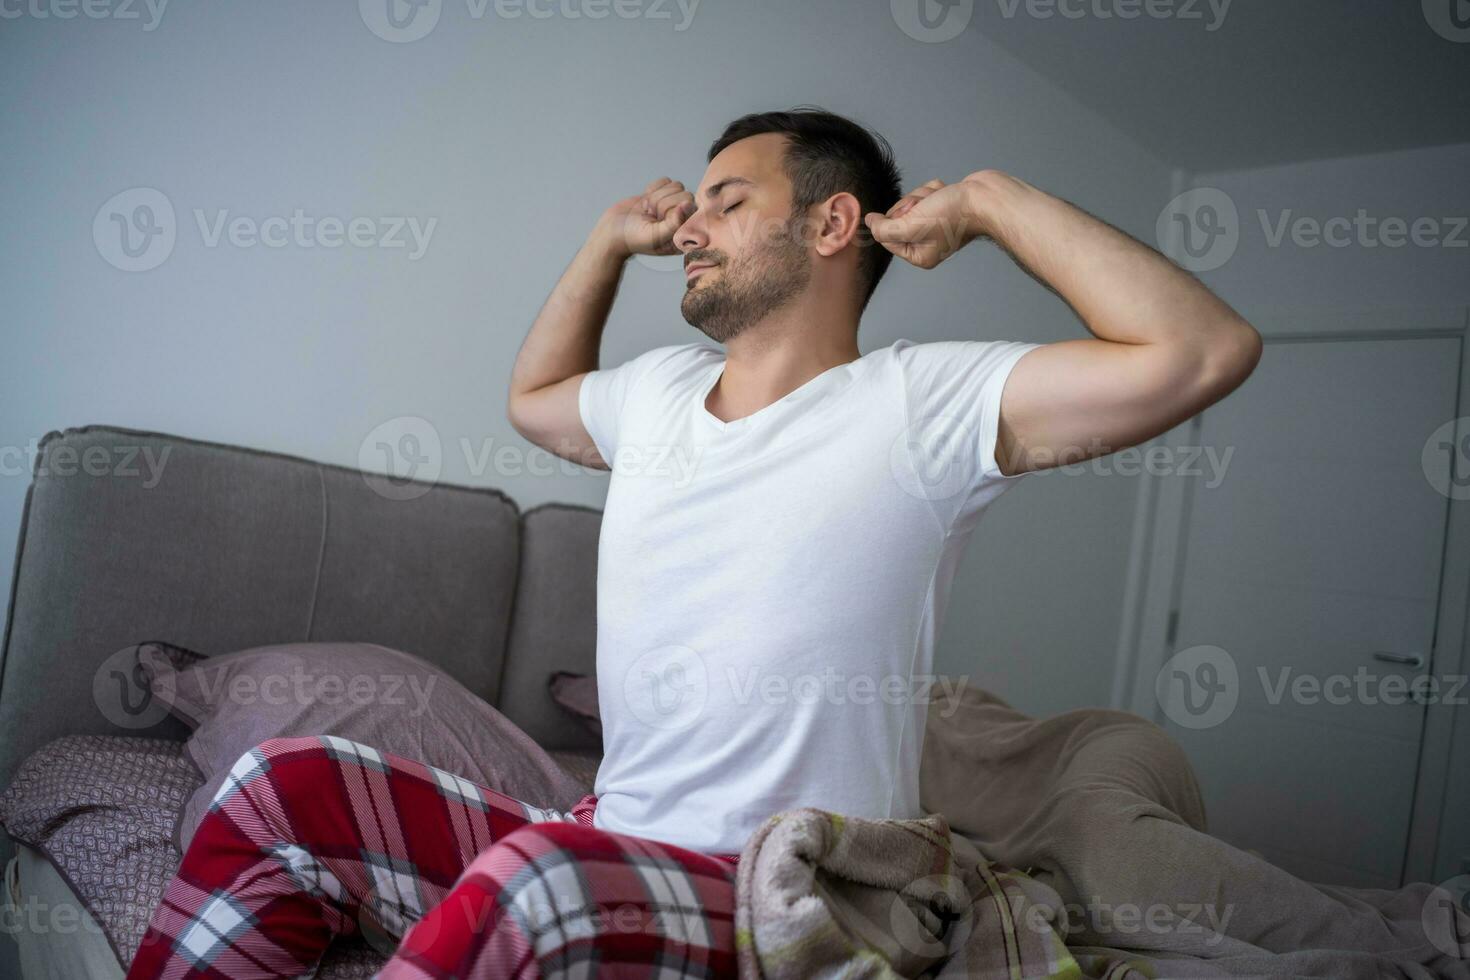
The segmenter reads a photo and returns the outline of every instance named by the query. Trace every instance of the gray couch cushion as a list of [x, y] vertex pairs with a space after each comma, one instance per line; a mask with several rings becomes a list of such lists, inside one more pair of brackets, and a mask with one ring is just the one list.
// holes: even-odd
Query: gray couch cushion
[[48, 434], [41, 443], [22, 528], [0, 675], [0, 784], [6, 786], [20, 761], [42, 744], [64, 734], [184, 735], [159, 704], [140, 703], [137, 686], [108, 659], [145, 640], [160, 639], [209, 654], [295, 640], [346, 640], [378, 643], [420, 655], [493, 703], [502, 666], [519, 555], [518, 508], [500, 491], [436, 484], [412, 499], [390, 500], [378, 494], [357, 470], [294, 457], [151, 432], [94, 426]]
[[498, 490], [436, 486], [433, 492], [408, 500], [387, 499], [374, 491], [358, 470], [324, 467], [321, 471], [331, 508], [325, 536], [322, 570], [309, 640], [365, 640], [416, 654], [441, 668], [492, 705], [497, 701], [519, 562], [519, 512], [514, 502]]
[[551, 699], [548, 685], [551, 672], [561, 671], [595, 675], [597, 550], [603, 512], [592, 508], [565, 504], [546, 504], [529, 509], [522, 517], [522, 558], [505, 672], [502, 679], [499, 709], [547, 749], [601, 752], [600, 740]]

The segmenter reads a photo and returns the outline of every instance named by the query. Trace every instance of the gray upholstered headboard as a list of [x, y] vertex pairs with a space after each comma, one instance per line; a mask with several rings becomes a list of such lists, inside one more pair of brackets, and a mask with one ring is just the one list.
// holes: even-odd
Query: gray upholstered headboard
[[106, 686], [122, 682], [103, 668], [109, 657], [144, 640], [163, 640], [209, 654], [271, 643], [317, 640], [369, 641], [411, 652], [439, 665], [552, 748], [596, 747], [546, 696], [546, 677], [555, 668], [591, 673], [594, 659], [596, 555], [601, 511], [551, 503], [521, 514], [514, 502], [499, 490], [424, 483], [420, 494], [382, 494], [361, 471], [280, 454], [124, 428], [90, 426], [47, 435], [41, 442], [22, 525], [0, 669], [0, 787], [7, 785], [18, 763], [37, 747], [66, 733], [182, 736], [183, 729], [157, 709], [136, 711]]

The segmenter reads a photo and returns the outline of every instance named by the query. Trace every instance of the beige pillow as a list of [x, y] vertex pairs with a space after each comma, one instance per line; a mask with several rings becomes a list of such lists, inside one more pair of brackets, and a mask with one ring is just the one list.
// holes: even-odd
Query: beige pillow
[[206, 781], [181, 809], [174, 841], [182, 853], [235, 762], [253, 747], [271, 738], [332, 734], [439, 768], [532, 805], [567, 810], [585, 794], [585, 788], [504, 715], [432, 664], [407, 653], [367, 642], [328, 642], [270, 645], [209, 657], [161, 642], [139, 644], [138, 661], [154, 694], [193, 729], [185, 750]]

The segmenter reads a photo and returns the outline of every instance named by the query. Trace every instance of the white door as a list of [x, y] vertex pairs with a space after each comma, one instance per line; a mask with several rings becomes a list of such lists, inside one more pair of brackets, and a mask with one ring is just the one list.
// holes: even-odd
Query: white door
[[1449, 501], [1427, 479], [1421, 455], [1431, 432], [1455, 416], [1459, 341], [1441, 338], [1269, 342], [1258, 368], [1242, 387], [1196, 419], [1195, 445], [1214, 447], [1224, 478], [1190, 477], [1169, 650], [1174, 657], [1157, 678], [1168, 730], [1182, 743], [1201, 779], [1211, 832], [1309, 880], [1374, 887], [1397, 887], [1403, 871], [1424, 710], [1409, 682], [1429, 673]]

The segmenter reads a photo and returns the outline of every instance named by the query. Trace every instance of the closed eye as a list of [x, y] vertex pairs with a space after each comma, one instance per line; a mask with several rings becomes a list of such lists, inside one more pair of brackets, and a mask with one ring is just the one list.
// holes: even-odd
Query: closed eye
[[722, 210], [721, 213], [722, 215], [727, 214], [734, 209], [744, 203], [744, 201], [739, 201]]

